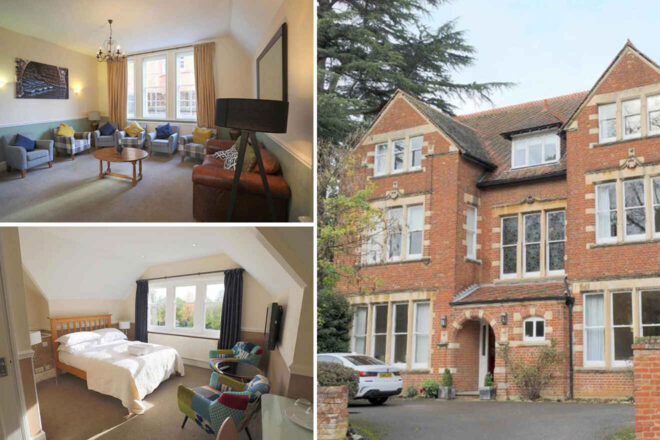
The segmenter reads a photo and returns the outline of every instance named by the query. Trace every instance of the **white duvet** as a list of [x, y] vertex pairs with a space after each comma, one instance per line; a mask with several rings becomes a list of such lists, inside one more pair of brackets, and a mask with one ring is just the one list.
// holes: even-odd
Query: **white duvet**
[[148, 353], [140, 356], [134, 356], [128, 353], [127, 348], [132, 342], [123, 340], [107, 344], [91, 347], [87, 350], [78, 353], [58, 352], [60, 361], [86, 372], [88, 389], [118, 398], [129, 411], [136, 414], [144, 413], [145, 407], [142, 400], [175, 372], [184, 375], [183, 361], [176, 349], [169, 347], [150, 343], [151, 348]]

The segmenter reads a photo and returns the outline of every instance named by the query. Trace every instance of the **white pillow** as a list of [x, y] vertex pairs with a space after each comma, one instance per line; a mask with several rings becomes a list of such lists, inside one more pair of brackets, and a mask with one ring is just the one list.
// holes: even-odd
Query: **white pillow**
[[58, 347], [58, 351], [60, 351], [72, 353], [78, 353], [96, 345], [98, 344], [94, 341], [92, 342], [84, 342], [73, 345], [61, 345]]
[[101, 339], [101, 335], [93, 332], [83, 331], [75, 332], [69, 333], [59, 337], [56, 341], [61, 344], [68, 345], [76, 345], [85, 342], [97, 341]]
[[102, 329], [95, 330], [92, 332], [101, 336], [99, 343], [106, 343], [115, 341], [120, 340], [127, 339], [127, 336], [121, 331], [115, 328], [106, 328]]

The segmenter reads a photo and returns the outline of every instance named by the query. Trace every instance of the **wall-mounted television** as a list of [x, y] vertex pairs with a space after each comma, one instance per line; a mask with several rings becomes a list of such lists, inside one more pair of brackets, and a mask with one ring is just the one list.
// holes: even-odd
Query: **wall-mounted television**
[[276, 302], [274, 302], [268, 307], [267, 312], [264, 333], [268, 350], [274, 350], [280, 339], [283, 313], [283, 307]]

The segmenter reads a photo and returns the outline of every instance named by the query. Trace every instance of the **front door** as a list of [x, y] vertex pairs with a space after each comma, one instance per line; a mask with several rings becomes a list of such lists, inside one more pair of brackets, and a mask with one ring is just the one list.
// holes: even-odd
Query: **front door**
[[484, 381], [489, 367], [489, 325], [485, 321], [481, 321], [480, 324], [479, 352], [479, 373], [478, 386], [481, 387], [484, 385]]

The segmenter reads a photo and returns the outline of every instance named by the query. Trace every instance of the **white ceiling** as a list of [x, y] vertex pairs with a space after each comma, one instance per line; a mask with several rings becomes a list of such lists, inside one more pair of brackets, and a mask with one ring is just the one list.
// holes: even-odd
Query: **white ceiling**
[[50, 227], [46, 228], [24, 227], [19, 229], [23, 264], [48, 299], [122, 299], [132, 293], [137, 280], [149, 266], [179, 261], [211, 255], [225, 254], [254, 277], [272, 296], [299, 286], [299, 279], [267, 243], [257, 229], [245, 227], [155, 227]]
[[251, 53], [255, 52], [259, 43], [264, 37], [263, 33], [283, 0], [84, 0], [3, 0], [0, 16], [0, 26], [24, 34], [43, 39], [73, 50], [92, 55], [109, 34], [107, 19], [113, 19], [113, 37], [119, 41], [124, 52], [129, 53], [195, 42], [231, 34]]

